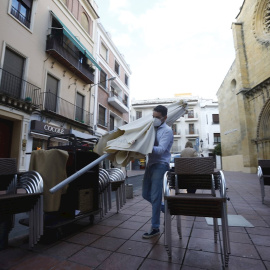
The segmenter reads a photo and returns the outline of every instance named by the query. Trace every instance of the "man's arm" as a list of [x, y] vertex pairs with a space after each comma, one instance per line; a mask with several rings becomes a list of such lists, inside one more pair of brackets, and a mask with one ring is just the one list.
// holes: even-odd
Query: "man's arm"
[[173, 136], [172, 134], [172, 130], [169, 129], [165, 131], [164, 132], [161, 137], [159, 141], [159, 145], [158, 146], [154, 146], [153, 149], [152, 153], [155, 154], [159, 154], [157, 155], [163, 154], [168, 147], [170, 143]]

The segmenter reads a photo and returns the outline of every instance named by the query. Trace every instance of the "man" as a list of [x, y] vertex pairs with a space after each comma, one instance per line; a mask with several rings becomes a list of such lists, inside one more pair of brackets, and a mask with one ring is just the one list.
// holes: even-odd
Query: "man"
[[156, 130], [156, 134], [154, 146], [152, 152], [149, 156], [143, 182], [143, 189], [142, 194], [143, 198], [150, 202], [152, 205], [152, 227], [150, 232], [143, 234], [143, 238], [151, 238], [155, 236], [160, 234], [159, 228], [160, 224], [160, 215], [162, 198], [163, 178], [165, 172], [169, 170], [169, 164], [171, 156], [170, 151], [171, 147], [173, 143], [173, 134], [172, 130], [165, 122], [167, 118], [167, 107], [159, 105], [153, 109], [154, 126]]

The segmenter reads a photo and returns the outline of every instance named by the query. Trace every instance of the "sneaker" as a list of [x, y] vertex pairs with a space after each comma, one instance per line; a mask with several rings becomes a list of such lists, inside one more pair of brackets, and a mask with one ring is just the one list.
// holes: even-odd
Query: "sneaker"
[[158, 229], [151, 229], [153, 230], [149, 233], [142, 234], [144, 235], [142, 237], [146, 239], [147, 239], [151, 238], [160, 234], [160, 230]]

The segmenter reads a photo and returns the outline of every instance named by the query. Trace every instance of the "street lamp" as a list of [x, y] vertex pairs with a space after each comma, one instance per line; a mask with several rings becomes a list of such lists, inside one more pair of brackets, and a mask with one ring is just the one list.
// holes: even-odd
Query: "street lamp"
[[200, 142], [201, 148], [202, 150], [203, 144], [203, 140], [201, 138]]
[[91, 84], [89, 90], [91, 92], [92, 87], [96, 85], [98, 85], [104, 82], [108, 81], [112, 81], [116, 79], [116, 77], [112, 77], [103, 81], [97, 82], [99, 83]]

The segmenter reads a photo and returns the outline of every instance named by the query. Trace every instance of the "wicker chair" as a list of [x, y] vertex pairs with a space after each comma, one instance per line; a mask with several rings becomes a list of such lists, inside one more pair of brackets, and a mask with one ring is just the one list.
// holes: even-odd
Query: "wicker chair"
[[270, 186], [270, 160], [258, 160], [258, 175], [260, 183], [261, 190], [262, 202], [264, 204], [265, 191], [265, 187], [263, 186], [267, 185]]
[[[226, 267], [228, 263], [230, 251], [229, 235], [228, 231], [226, 187], [225, 179], [222, 172], [216, 173], [214, 178], [214, 167], [212, 158], [180, 158], [175, 160], [175, 186], [172, 185], [171, 181], [168, 181], [168, 171], [164, 176], [164, 191], [165, 213], [165, 245], [169, 257], [171, 257], [171, 215], [175, 215], [177, 222], [177, 228], [180, 240], [182, 236], [181, 231], [181, 215], [189, 216], [212, 217], [214, 220], [214, 230], [215, 242], [217, 242], [218, 227], [217, 222], [217, 218], [221, 218], [223, 242], [223, 260]], [[178, 189], [185, 189], [187, 188], [194, 188], [202, 190], [211, 190], [207, 193], [180, 193]], [[174, 196], [171, 190], [172, 186], [175, 189]], [[217, 198], [216, 191], [219, 188], [219, 195]]]

